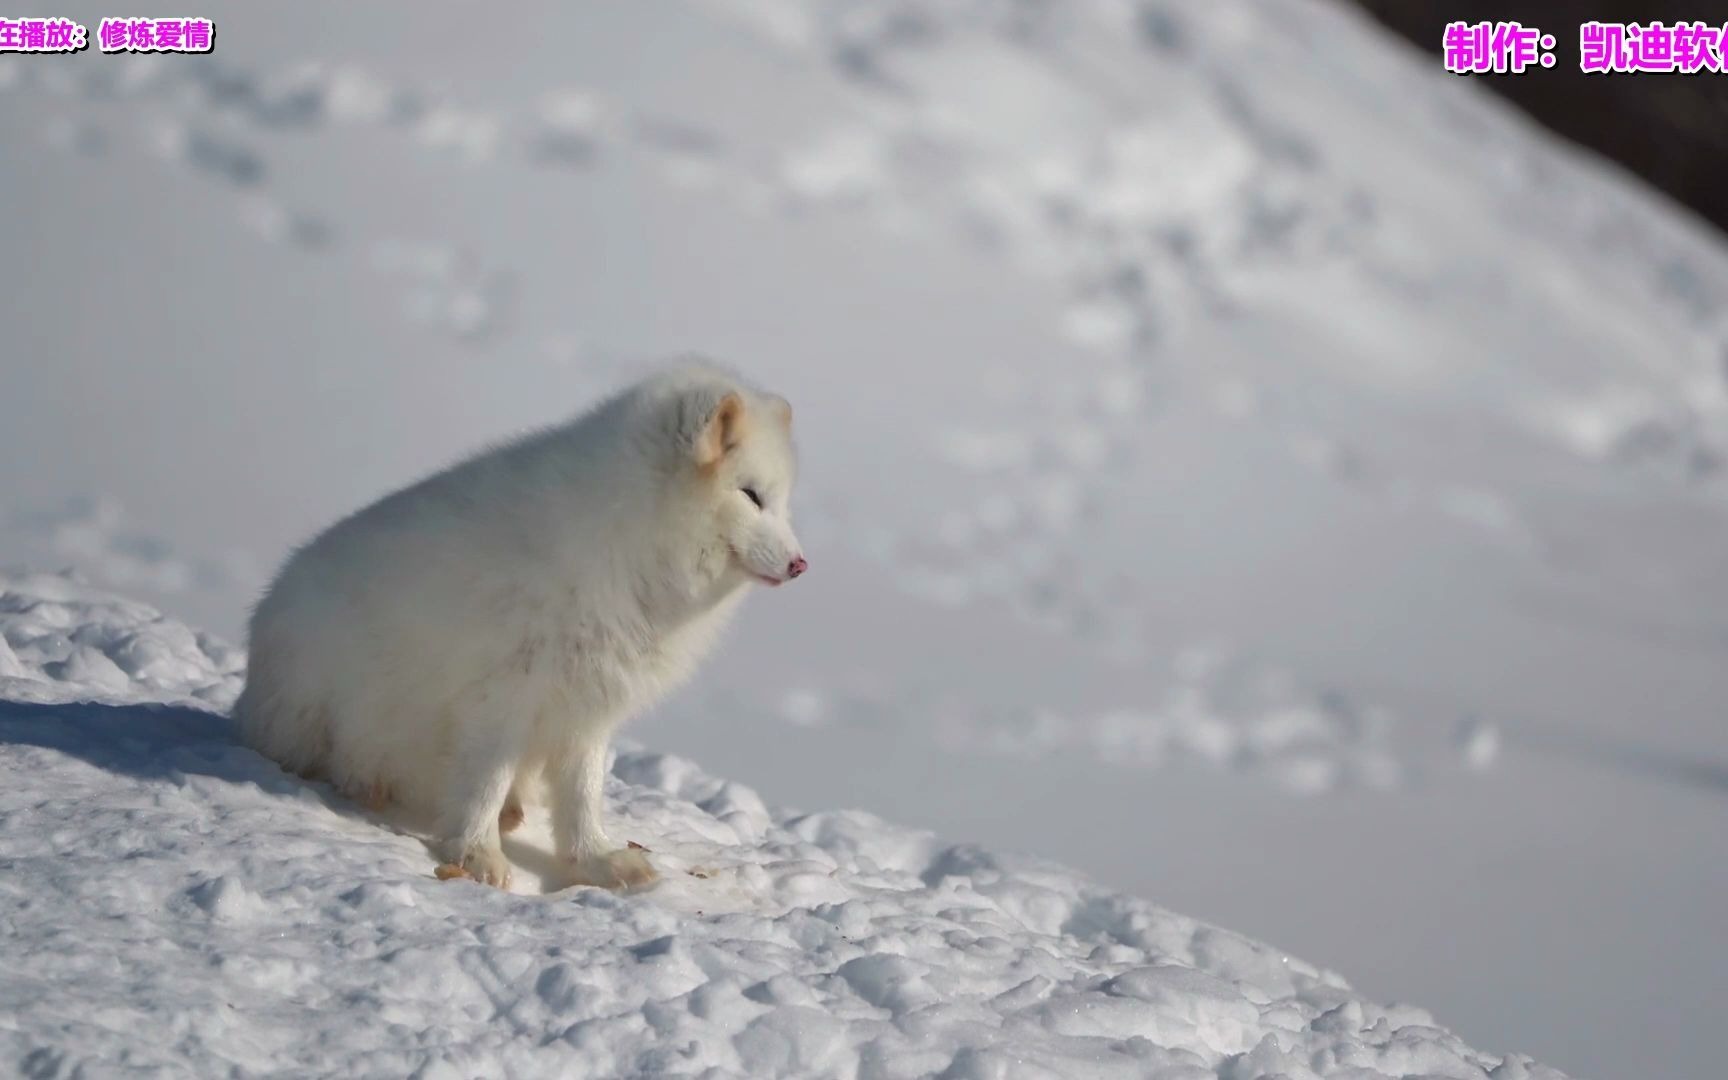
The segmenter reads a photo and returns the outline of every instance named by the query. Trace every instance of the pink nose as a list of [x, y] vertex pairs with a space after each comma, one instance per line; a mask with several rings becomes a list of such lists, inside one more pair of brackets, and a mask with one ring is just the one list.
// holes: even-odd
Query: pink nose
[[787, 574], [788, 578], [796, 578], [802, 575], [808, 568], [808, 563], [804, 557], [798, 556], [792, 560], [787, 569]]

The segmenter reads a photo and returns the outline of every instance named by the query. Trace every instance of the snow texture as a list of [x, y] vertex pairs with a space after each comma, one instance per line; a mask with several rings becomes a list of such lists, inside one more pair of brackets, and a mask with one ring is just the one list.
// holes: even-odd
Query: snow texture
[[[608, 790], [619, 836], [648, 843], [665, 879], [636, 896], [586, 889], [522, 896], [432, 877], [428, 850], [238, 745], [220, 707], [238, 690], [234, 651], [151, 609], [57, 575], [0, 577], [0, 891], [11, 975], [0, 984], [0, 1068], [30, 1077], [148, 1075], [891, 1077], [1156, 1077], [1164, 1080], [1428, 1077], [1560, 1080], [1560, 1072], [1472, 1050], [1416, 1007], [1379, 1005], [1357, 996], [1340, 977], [1242, 936], [1104, 889], [1053, 863], [949, 844], [858, 811], [788, 813], [674, 755], [621, 752]], [[518, 864], [545, 866], [544, 829], [510, 840]]]

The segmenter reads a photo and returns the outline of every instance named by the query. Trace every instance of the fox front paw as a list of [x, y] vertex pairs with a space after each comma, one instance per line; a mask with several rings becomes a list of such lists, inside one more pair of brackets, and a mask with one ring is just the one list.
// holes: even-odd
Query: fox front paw
[[640, 848], [623, 848], [573, 861], [568, 881], [572, 885], [583, 885], [615, 890], [632, 889], [648, 885], [657, 880], [659, 876]]
[[511, 882], [511, 866], [500, 848], [471, 848], [438, 867], [435, 872], [440, 879], [465, 878], [501, 888], [508, 888]]

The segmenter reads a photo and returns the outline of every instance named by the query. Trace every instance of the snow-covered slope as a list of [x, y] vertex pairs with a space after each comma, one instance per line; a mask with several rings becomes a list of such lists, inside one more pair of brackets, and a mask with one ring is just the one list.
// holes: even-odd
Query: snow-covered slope
[[[1728, 560], [1728, 261], [1719, 240], [1335, 5], [1307, 0], [691, 0], [628, 4], [521, 1], [504, 17], [450, 0], [274, 3], [208, 0], [219, 43], [209, 58], [0, 57], [0, 241], [1, 564], [68, 566], [232, 638], [262, 578], [293, 542], [476, 445], [578, 409], [643, 362], [689, 348], [723, 356], [795, 400], [804, 462], [796, 509], [815, 569], [794, 589], [753, 598], [723, 657], [631, 735], [749, 784], [774, 803], [859, 807], [946, 836], [1060, 859], [1105, 884], [1327, 959], [1373, 996], [1418, 999], [1475, 1045], [1520, 1047], [1584, 1076], [1668, 1075], [1721, 1074], [1717, 1014], [1727, 997], [1728, 793]], [[88, 23], [114, 11], [77, 0], [60, 7]]]
[[[160, 1075], [771, 1077], [1155, 1077], [1168, 1080], [1426, 1077], [1562, 1080], [1558, 1071], [1470, 1049], [1420, 1009], [1365, 1001], [1339, 977], [1256, 941], [1099, 887], [1056, 864], [950, 844], [860, 812], [771, 812], [756, 794], [673, 755], [623, 752], [612, 770], [617, 835], [648, 843], [666, 878], [636, 896], [584, 890], [525, 896], [434, 878], [428, 849], [236, 744], [220, 706], [238, 690], [233, 651], [144, 606], [58, 576], [0, 577], [0, 917], [8, 945], [0, 995], [0, 1072], [37, 1078]], [[511, 853], [524, 866], [546, 857], [532, 831]]]

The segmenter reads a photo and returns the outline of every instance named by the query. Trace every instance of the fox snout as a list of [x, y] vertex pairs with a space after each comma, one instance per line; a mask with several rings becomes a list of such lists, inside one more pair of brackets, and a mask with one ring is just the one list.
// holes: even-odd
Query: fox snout
[[765, 584], [772, 586], [779, 586], [792, 579], [800, 576], [808, 570], [808, 561], [801, 555], [794, 557], [778, 575], [757, 574], [758, 579]]

